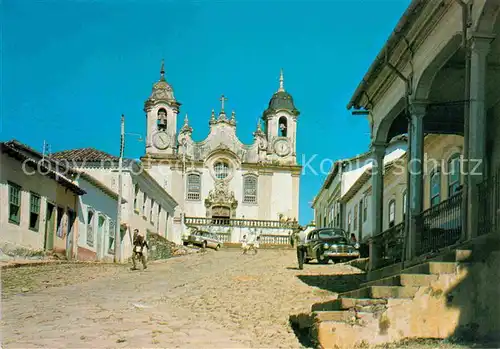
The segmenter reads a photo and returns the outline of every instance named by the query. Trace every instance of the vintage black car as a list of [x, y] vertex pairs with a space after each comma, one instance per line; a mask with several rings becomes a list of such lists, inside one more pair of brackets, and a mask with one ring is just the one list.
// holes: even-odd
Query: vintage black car
[[360, 257], [359, 244], [350, 240], [347, 232], [339, 228], [320, 228], [310, 231], [306, 237], [304, 249], [305, 251], [304, 262], [307, 263], [314, 259], [315, 259], [321, 264], [326, 264], [331, 260], [334, 262], [342, 262], [358, 258]]

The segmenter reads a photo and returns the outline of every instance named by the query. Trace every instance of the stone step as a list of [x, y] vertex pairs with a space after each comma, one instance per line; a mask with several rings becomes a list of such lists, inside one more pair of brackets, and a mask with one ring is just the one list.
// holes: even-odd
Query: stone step
[[332, 321], [341, 322], [345, 322], [352, 321], [356, 319], [356, 312], [353, 310], [335, 310], [333, 311], [317, 311], [313, 312], [314, 322]]
[[322, 311], [333, 311], [346, 310], [364, 307], [368, 309], [371, 307], [385, 307], [387, 303], [387, 299], [368, 299], [352, 298], [345, 297], [321, 303], [314, 303], [311, 309], [313, 312]]
[[371, 281], [360, 285], [361, 288], [365, 287], [376, 286], [413, 286], [417, 287], [424, 286], [429, 286], [433, 282], [434, 282], [438, 279], [438, 275], [430, 274], [401, 274], [378, 280]]
[[403, 274], [452, 274], [456, 273], [457, 263], [455, 262], [427, 262], [422, 264], [421, 264], [410, 267], [402, 271]]
[[369, 286], [352, 291], [346, 292], [339, 295], [340, 298], [368, 298], [377, 299], [384, 298], [382, 299], [393, 298], [413, 298], [418, 290], [418, 287], [408, 286]]

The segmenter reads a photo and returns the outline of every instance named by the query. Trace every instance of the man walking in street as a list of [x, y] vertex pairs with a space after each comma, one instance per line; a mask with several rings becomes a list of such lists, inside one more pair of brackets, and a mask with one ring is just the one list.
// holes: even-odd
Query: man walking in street
[[149, 247], [144, 237], [140, 234], [138, 229], [134, 229], [133, 244], [133, 250], [132, 259], [133, 265], [132, 270], [138, 270], [136, 263], [136, 259], [140, 259], [142, 263], [144, 271], [146, 268], [147, 270], [146, 257], [143, 250], [145, 246], [149, 251]]
[[295, 233], [295, 239], [294, 243], [296, 247], [298, 263], [299, 269], [302, 270], [305, 259], [306, 252], [305, 251], [306, 245], [305, 247], [306, 237], [307, 233], [306, 233], [305, 229], [301, 229], [298, 233]]

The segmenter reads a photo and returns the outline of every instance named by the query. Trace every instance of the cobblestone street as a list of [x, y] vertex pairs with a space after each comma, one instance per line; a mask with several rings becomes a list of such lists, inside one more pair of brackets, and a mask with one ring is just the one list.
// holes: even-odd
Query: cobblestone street
[[[124, 266], [102, 265], [62, 265], [9, 269], [2, 272], [3, 298], [2, 320], [4, 348], [141, 348], [304, 348], [289, 324], [289, 315], [309, 311], [311, 304], [335, 296], [334, 290], [341, 291], [359, 279], [359, 269], [345, 265], [306, 265], [304, 271], [297, 270], [294, 250], [261, 250], [258, 255], [241, 255], [238, 250], [224, 250], [191, 255], [150, 264], [148, 270], [132, 272]], [[347, 274], [326, 279], [316, 277], [322, 274]]]

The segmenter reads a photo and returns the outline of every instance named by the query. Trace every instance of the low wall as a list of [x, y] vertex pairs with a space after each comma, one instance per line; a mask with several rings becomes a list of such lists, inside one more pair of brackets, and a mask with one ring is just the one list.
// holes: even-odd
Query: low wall
[[[242, 227], [236, 227], [217, 225], [200, 225], [195, 228], [217, 234], [219, 237], [225, 244], [230, 243], [234, 244], [236, 243], [240, 243], [244, 235], [248, 238], [255, 238], [259, 235], [261, 238], [260, 245], [279, 245], [283, 246], [290, 245], [290, 236], [294, 230], [290, 228], [264, 228]], [[189, 232], [189, 229], [185, 230]]]

